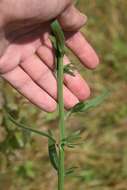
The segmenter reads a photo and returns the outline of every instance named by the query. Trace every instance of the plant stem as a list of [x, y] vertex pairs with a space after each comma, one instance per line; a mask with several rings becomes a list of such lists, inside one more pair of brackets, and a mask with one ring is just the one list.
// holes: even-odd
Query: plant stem
[[64, 190], [64, 174], [65, 176], [64, 167], [64, 147], [62, 145], [62, 141], [65, 137], [65, 132], [64, 115], [64, 105], [63, 88], [63, 79], [64, 75], [63, 66], [63, 55], [58, 55], [57, 60], [57, 64], [58, 68], [57, 75], [58, 91], [58, 96], [59, 112], [59, 121], [60, 137], [59, 154], [59, 161], [58, 178], [58, 190]]

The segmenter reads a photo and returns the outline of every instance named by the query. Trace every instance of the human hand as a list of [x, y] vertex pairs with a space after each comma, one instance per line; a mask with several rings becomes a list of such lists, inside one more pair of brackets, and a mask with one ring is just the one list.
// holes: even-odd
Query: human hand
[[[39, 0], [24, 0], [20, 1], [14, 0], [3, 0], [0, 5], [0, 9], [3, 16], [0, 19], [0, 38], [1, 42], [0, 47], [0, 70], [1, 76], [5, 79], [15, 88], [23, 95], [33, 103], [42, 109], [48, 112], [55, 111], [57, 103], [57, 83], [55, 77], [53, 73], [54, 65], [54, 51], [51, 43], [49, 39], [50, 33], [50, 26], [52, 19], [57, 18], [65, 32], [66, 40], [66, 44], [74, 53], [80, 60], [83, 65], [91, 69], [95, 68], [99, 62], [98, 58], [95, 52], [83, 36], [78, 30], [84, 25], [86, 21], [86, 17], [79, 12], [72, 4], [72, 0], [47, 0], [43, 1]], [[64, 79], [64, 102], [67, 109], [72, 107], [80, 101], [82, 101], [88, 98], [90, 94], [90, 90], [87, 84], [83, 78], [76, 71], [75, 77], [65, 74]], [[66, 56], [63, 63], [68, 64], [69, 60]]]

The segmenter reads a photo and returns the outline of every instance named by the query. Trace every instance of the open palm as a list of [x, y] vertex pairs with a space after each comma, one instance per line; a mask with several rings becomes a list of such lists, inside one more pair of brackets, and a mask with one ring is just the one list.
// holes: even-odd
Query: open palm
[[[15, 88], [23, 95], [33, 103], [42, 109], [48, 112], [52, 112], [56, 109], [57, 101], [57, 84], [55, 76], [53, 71], [54, 71], [55, 60], [54, 59], [54, 51], [51, 44], [50, 39], [50, 26], [51, 22], [49, 20], [55, 16], [50, 16], [52, 17], [44, 22], [36, 22], [28, 27], [22, 27], [16, 28], [14, 38], [8, 45], [3, 55], [0, 59], [0, 70], [1, 76], [5, 79]], [[78, 30], [84, 23], [79, 12], [72, 6], [66, 15], [66, 9], [58, 18], [61, 25], [65, 31], [66, 40], [66, 44], [74, 53], [80, 60], [84, 66], [93, 69], [98, 65], [98, 58], [95, 52], [83, 36]], [[64, 99], [66, 109], [73, 107], [75, 104], [88, 98], [90, 94], [90, 90], [87, 84], [77, 71], [75, 73], [75, 77], [65, 74], [64, 79]], [[68, 15], [71, 14], [71, 16], [75, 16], [75, 21], [70, 18], [70, 23], [68, 23]], [[64, 62], [65, 64], [69, 64], [69, 60], [65, 55]], [[75, 22], [75, 26], [73, 23], [71, 22]]]

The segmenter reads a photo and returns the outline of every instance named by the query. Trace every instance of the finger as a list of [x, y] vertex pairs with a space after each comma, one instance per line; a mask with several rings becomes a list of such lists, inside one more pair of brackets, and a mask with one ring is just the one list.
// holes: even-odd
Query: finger
[[51, 112], [55, 111], [56, 107], [56, 103], [54, 99], [51, 97], [42, 89], [24, 72], [18, 65], [13, 71], [7, 73], [2, 75], [3, 78], [5, 79], [15, 88], [23, 95], [28, 99], [34, 104], [36, 105], [45, 111], [50, 112]]
[[31, 33], [28, 38], [28, 36], [21, 39], [17, 41], [13, 44], [10, 44], [4, 54], [0, 59], [0, 74], [5, 74], [3, 73], [9, 72], [15, 68], [17, 67], [21, 60], [25, 59], [30, 56], [34, 53], [35, 53], [36, 49], [41, 45], [41, 42], [39, 38], [34, 38]]
[[85, 38], [80, 32], [75, 32], [77, 33], [66, 33], [66, 44], [80, 60], [82, 64], [91, 69], [92, 69], [96, 68], [99, 63], [99, 59], [95, 51], [88, 42]]
[[18, 48], [17, 49], [17, 45], [13, 44], [14, 45], [10, 45], [7, 49], [4, 54], [0, 59], [0, 74], [5, 74], [3, 73], [9, 72], [15, 68], [19, 63], [21, 58], [21, 54]]
[[81, 62], [89, 68], [92, 69], [97, 68], [95, 67], [99, 64], [99, 60], [97, 55], [93, 49], [80, 32], [75, 32], [77, 31], [85, 24], [87, 19], [85, 15], [84, 15], [79, 11], [72, 5], [65, 9], [65, 10], [58, 18], [59, 21], [61, 25], [65, 32], [69, 31], [71, 32], [67, 33], [67, 39], [66, 43], [67, 45], [74, 53], [80, 60]]
[[[45, 65], [43, 61], [41, 61], [39, 57], [36, 55], [34, 55], [32, 56], [20, 64], [21, 66], [30, 77], [44, 90], [51, 96], [56, 100], [57, 100], [57, 82], [55, 77], [49, 68]], [[64, 85], [64, 103], [66, 108], [68, 109], [72, 107], [79, 102], [78, 98], [66, 87]]]
[[65, 32], [66, 31], [74, 31], [78, 30], [86, 23], [87, 19], [88, 18], [77, 9], [73, 6], [75, 5], [71, 5], [67, 7], [58, 18], [59, 21], [61, 25]]
[[[75, 77], [72, 77], [68, 75], [65, 75], [64, 80], [64, 82], [67, 87], [80, 101], [85, 100], [90, 96], [90, 90], [87, 84], [84, 79], [80, 76], [78, 72], [76, 72], [75, 75]], [[47, 65], [49, 67], [53, 70], [54, 69], [55, 61], [54, 51], [50, 42], [49, 41], [45, 41], [39, 49], [38, 47], [37, 53], [39, 56]], [[69, 61], [65, 56], [64, 60], [64, 64], [68, 64], [69, 62]]]

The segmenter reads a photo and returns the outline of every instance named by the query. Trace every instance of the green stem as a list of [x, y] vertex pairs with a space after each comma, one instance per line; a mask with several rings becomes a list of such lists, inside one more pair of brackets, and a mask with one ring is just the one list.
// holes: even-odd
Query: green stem
[[58, 55], [57, 60], [58, 70], [57, 74], [58, 86], [58, 96], [59, 112], [59, 121], [60, 137], [59, 154], [59, 161], [58, 178], [58, 190], [64, 190], [64, 174], [65, 176], [64, 167], [64, 147], [62, 145], [62, 141], [65, 137], [65, 133], [64, 118], [64, 105], [63, 88], [63, 79], [64, 75], [63, 66], [63, 56]]

